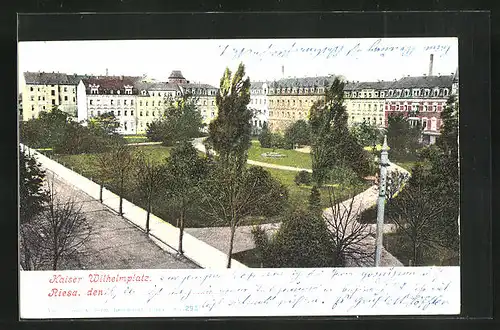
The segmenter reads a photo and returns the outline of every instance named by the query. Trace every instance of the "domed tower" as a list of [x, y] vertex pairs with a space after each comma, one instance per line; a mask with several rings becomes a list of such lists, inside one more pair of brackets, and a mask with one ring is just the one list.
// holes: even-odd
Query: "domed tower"
[[169, 83], [182, 84], [188, 83], [189, 82], [185, 79], [180, 70], [173, 70], [170, 75], [168, 79], [168, 81]]

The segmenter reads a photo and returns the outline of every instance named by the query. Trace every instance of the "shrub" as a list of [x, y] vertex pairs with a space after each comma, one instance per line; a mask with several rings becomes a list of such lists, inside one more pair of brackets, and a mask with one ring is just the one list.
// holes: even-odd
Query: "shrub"
[[310, 184], [312, 180], [312, 174], [306, 171], [299, 171], [295, 177], [294, 182], [298, 185], [304, 184], [305, 185], [310, 185]]

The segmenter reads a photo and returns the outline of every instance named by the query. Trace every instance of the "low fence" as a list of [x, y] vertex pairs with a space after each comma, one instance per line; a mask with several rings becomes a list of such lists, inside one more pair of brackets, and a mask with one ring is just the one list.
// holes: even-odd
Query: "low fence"
[[[183, 233], [183, 248], [185, 257], [192, 260], [203, 268], [212, 269], [219, 269], [226, 268], [227, 260], [227, 255], [204, 242], [197, 239], [186, 232]], [[21, 144], [21, 150], [35, 156], [38, 162], [45, 168], [53, 172], [70, 184], [86, 193], [97, 200], [99, 199], [100, 189], [100, 185], [38, 152], [26, 146]], [[179, 229], [151, 213], [150, 220], [150, 233], [153, 242], [165, 250], [176, 250], [179, 242]], [[143, 209], [123, 198], [123, 217], [145, 232], [146, 216], [147, 212]], [[119, 207], [119, 196], [105, 188], [103, 190], [103, 204], [118, 213]], [[246, 268], [248, 267], [233, 259], [231, 263], [231, 268]]]

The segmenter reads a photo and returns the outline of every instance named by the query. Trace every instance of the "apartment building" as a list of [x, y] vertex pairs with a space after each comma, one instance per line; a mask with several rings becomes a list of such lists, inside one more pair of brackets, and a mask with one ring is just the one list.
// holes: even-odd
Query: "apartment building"
[[394, 83], [391, 82], [380, 81], [376, 82], [347, 82], [344, 88], [344, 100], [348, 117], [348, 121], [349, 125], [365, 122], [375, 125], [379, 127], [384, 127], [385, 121], [385, 117], [384, 113], [386, 93], [387, 89]]
[[56, 106], [61, 110], [66, 112], [72, 116], [76, 116], [77, 110], [77, 100], [76, 89], [80, 80], [87, 76], [74, 74], [70, 75], [64, 73], [26, 72], [23, 75], [25, 84], [22, 93], [22, 111], [21, 118], [25, 121], [33, 118], [37, 118], [41, 111], [47, 111]]
[[268, 87], [268, 84], [265, 82], [252, 82], [250, 89], [250, 102], [248, 107], [252, 112], [252, 117], [251, 122], [254, 133], [258, 133], [265, 123], [267, 123], [269, 119]]
[[458, 78], [454, 74], [442, 76], [433, 76], [405, 77], [399, 80], [388, 89], [385, 106], [385, 124], [387, 127], [388, 116], [399, 113], [403, 114], [413, 125], [419, 123], [423, 129], [423, 143], [434, 144], [442, 125], [441, 114], [445, 107], [450, 94], [459, 90], [453, 85], [458, 83]]
[[116, 116], [120, 123], [119, 134], [145, 134], [148, 124], [163, 116], [169, 103], [179, 97], [188, 94], [195, 98], [204, 123], [207, 124], [216, 117], [217, 111], [215, 100], [218, 89], [210, 85], [190, 82], [183, 77], [181, 71], [173, 71], [166, 82], [149, 80], [144, 77], [126, 76], [114, 76], [94, 77], [82, 79], [79, 84], [77, 93], [78, 115], [78, 121], [84, 121], [89, 118], [97, 116], [103, 113], [110, 112]]
[[331, 76], [295, 78], [290, 78], [282, 79], [269, 83], [268, 95], [269, 115], [269, 128], [273, 131], [283, 131], [294, 122], [298, 120], [308, 120], [310, 108], [318, 100], [324, 97], [327, 88], [333, 81], [335, 77]]

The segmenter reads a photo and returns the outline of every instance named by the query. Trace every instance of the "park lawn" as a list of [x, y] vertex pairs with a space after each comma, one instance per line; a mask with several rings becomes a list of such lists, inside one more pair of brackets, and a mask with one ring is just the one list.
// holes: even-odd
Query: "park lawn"
[[[75, 155], [57, 155], [53, 156], [58, 162], [84, 176], [90, 178], [96, 178], [98, 173], [97, 162], [97, 154], [79, 154]], [[159, 145], [148, 145], [144, 146], [139, 146], [133, 147], [134, 153], [141, 150], [146, 156], [151, 158], [158, 162], [163, 162], [169, 155], [171, 148]]]
[[294, 150], [280, 149], [275, 149], [274, 152], [276, 152], [285, 155], [285, 157], [278, 158], [266, 157], [260, 155], [267, 152], [273, 152], [272, 148], [264, 148], [260, 147], [259, 141], [253, 140], [252, 145], [248, 152], [248, 159], [256, 161], [274, 164], [279, 165], [295, 167], [307, 169], [312, 169], [312, 163], [310, 154], [299, 152]]
[[400, 162], [396, 162], [394, 163], [400, 166], [405, 169], [411, 173], [412, 168], [419, 162], [413, 161], [402, 161]]
[[[312, 186], [301, 185], [299, 186], [293, 181], [298, 172], [274, 169], [270, 168], [264, 168], [270, 172], [272, 176], [279, 180], [282, 184], [288, 188], [290, 204], [302, 207], [308, 207], [310, 193]], [[320, 192], [322, 209], [330, 206], [328, 189], [326, 186], [321, 188]], [[361, 192], [369, 188], [370, 184], [363, 183], [356, 187], [352, 187], [352, 188], [356, 194]], [[349, 193], [346, 189], [342, 191], [335, 191], [339, 199], [344, 200], [349, 199]], [[338, 185], [332, 184], [331, 187], [338, 187]]]
[[148, 140], [146, 136], [144, 135], [127, 135], [123, 137], [126, 139], [127, 143], [135, 143], [148, 142]]

